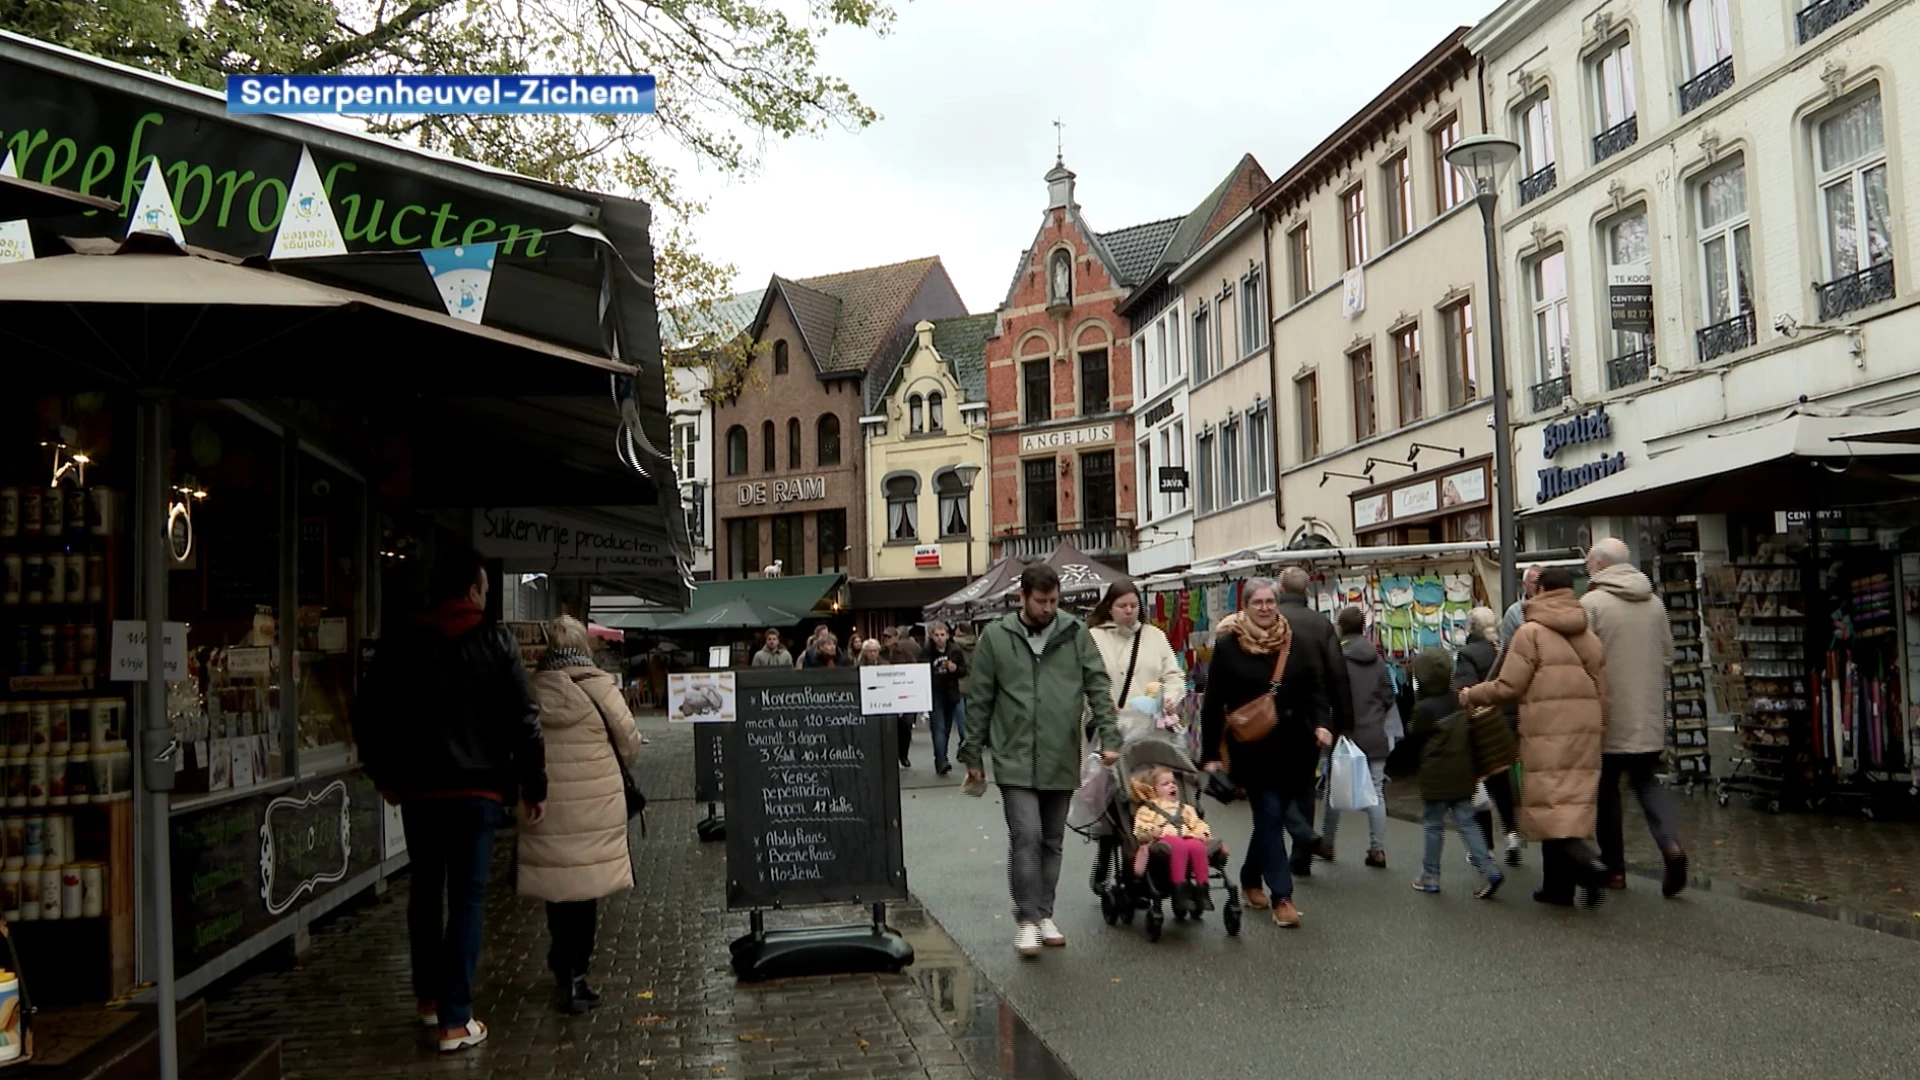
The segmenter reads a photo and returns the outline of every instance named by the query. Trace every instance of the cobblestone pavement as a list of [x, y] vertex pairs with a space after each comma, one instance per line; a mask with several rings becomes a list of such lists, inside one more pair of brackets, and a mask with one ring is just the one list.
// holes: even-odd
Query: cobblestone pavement
[[[975, 1075], [909, 975], [853, 975], [739, 984], [729, 971], [727, 943], [746, 931], [746, 918], [723, 911], [723, 845], [697, 843], [693, 825], [703, 809], [686, 798], [692, 774], [692, 734], [649, 716], [640, 779], [650, 798], [647, 838], [634, 841], [638, 887], [604, 903], [594, 980], [605, 996], [601, 1007], [582, 1017], [560, 1017], [551, 1008], [552, 982], [544, 968], [546, 933], [540, 904], [510, 895], [505, 875], [510, 833], [499, 838], [475, 1012], [492, 1030], [486, 1046], [442, 1056], [414, 1021], [407, 972], [404, 875], [381, 902], [355, 906], [314, 929], [309, 957], [291, 970], [260, 970], [217, 989], [208, 1000], [212, 1037], [278, 1036], [283, 1039], [288, 1080], [379, 1080], [438, 1075], [514, 1080], [537, 1077], [644, 1076], [652, 1080], [892, 1080], [970, 1080]], [[863, 910], [804, 912], [808, 922], [863, 922]], [[781, 914], [778, 925], [800, 924], [798, 912]]]
[[[1871, 821], [1843, 814], [1811, 812], [1768, 814], [1736, 796], [1727, 807], [1719, 807], [1710, 788], [1696, 788], [1692, 795], [1671, 791], [1693, 877], [1710, 887], [1731, 884], [1753, 892], [1801, 903], [1811, 902], [1881, 917], [1880, 928], [1904, 930], [1920, 937], [1920, 822], [1891, 820]], [[1636, 803], [1626, 794], [1625, 831], [1629, 868], [1648, 873], [1657, 871], [1661, 861]], [[1410, 821], [1420, 821], [1420, 804], [1413, 783], [1389, 784], [1389, 812]], [[1631, 888], [1652, 888], [1650, 883], [1632, 881]], [[1356, 827], [1343, 821], [1343, 836]]]

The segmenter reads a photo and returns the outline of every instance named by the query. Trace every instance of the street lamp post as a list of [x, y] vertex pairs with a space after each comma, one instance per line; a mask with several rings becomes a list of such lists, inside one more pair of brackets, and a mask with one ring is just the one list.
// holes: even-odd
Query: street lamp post
[[981, 470], [981, 466], [973, 463], [961, 463], [953, 467], [954, 474], [961, 486], [967, 509], [967, 579], [970, 584], [974, 574], [973, 545], [973, 524], [974, 510], [971, 500], [971, 496], [977, 477]]
[[1519, 597], [1515, 556], [1518, 538], [1515, 516], [1510, 414], [1504, 352], [1495, 219], [1499, 184], [1519, 156], [1522, 148], [1511, 140], [1484, 134], [1462, 139], [1446, 151], [1445, 160], [1466, 180], [1473, 184], [1483, 224], [1488, 299], [1486, 321], [1489, 339], [1494, 405], [1494, 442], [1501, 599], [1502, 611]]

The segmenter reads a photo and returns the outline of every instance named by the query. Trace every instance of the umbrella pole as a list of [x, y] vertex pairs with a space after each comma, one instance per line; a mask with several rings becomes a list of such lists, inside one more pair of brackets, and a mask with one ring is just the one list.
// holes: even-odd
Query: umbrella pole
[[164, 655], [167, 593], [168, 431], [172, 402], [162, 395], [141, 402], [144, 477], [141, 532], [134, 546], [142, 562], [141, 586], [146, 634], [146, 696], [141, 746], [141, 780], [148, 799], [146, 810], [148, 931], [153, 949], [159, 1080], [178, 1080], [178, 1052], [169, 841], [170, 795], [173, 785], [173, 738], [167, 714], [167, 691]]

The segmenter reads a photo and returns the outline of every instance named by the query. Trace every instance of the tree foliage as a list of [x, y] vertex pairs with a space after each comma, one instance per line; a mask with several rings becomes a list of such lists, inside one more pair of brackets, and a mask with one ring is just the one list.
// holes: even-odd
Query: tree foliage
[[669, 153], [725, 178], [752, 172], [767, 141], [821, 132], [834, 125], [861, 129], [879, 118], [845, 82], [819, 71], [819, 40], [835, 27], [887, 34], [896, 15], [889, 0], [0, 0], [0, 27], [216, 89], [233, 74], [556, 73], [654, 74], [658, 111], [652, 116], [398, 116], [374, 118], [370, 130], [520, 173], [577, 188], [635, 194], [655, 208], [657, 302], [662, 311], [678, 309], [694, 334], [674, 334], [669, 362], [714, 365], [719, 390], [739, 368], [738, 344], [697, 328], [714, 325], [714, 305], [726, 295], [733, 269], [700, 253], [693, 228], [707, 205], [684, 190]]

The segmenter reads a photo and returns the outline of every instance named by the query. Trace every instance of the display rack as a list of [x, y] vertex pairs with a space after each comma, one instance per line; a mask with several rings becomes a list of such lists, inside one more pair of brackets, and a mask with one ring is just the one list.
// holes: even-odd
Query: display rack
[[32, 973], [36, 1003], [46, 1005], [115, 998], [131, 990], [134, 980], [133, 826], [128, 699], [111, 677], [113, 613], [119, 609], [118, 497], [105, 486], [83, 486], [69, 473], [57, 487], [11, 475], [0, 486], [0, 653], [6, 660], [0, 695], [0, 914], [5, 920], [24, 964]]
[[1733, 772], [1718, 784], [1718, 799], [1724, 807], [1734, 793], [1747, 794], [1771, 812], [1780, 812], [1786, 801], [1806, 797], [1815, 780], [1815, 762], [1820, 755], [1815, 732], [1813, 695], [1809, 684], [1806, 595], [1801, 565], [1780, 555], [1772, 561], [1735, 563], [1720, 570], [1710, 589], [1708, 624], [1712, 651], [1728, 681], [1728, 711], [1735, 713], [1740, 747]]
[[1658, 562], [1660, 596], [1667, 611], [1673, 647], [1673, 660], [1667, 693], [1668, 713], [1671, 718], [1669, 738], [1673, 782], [1691, 793], [1695, 785], [1710, 782], [1713, 767], [1708, 742], [1708, 707], [1701, 596], [1698, 579], [1698, 560], [1691, 554], [1663, 554]]

